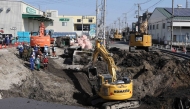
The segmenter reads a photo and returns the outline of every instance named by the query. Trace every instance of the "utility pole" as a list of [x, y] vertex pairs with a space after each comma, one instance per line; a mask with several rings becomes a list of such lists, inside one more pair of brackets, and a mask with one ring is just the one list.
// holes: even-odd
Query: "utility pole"
[[174, 10], [174, 0], [172, 0], [172, 10], [171, 23], [171, 49], [172, 51], [173, 38], [173, 22]]
[[103, 43], [105, 47], [105, 33], [106, 21], [106, 0], [104, 0], [104, 14], [103, 21], [104, 19], [103, 24]]
[[188, 8], [188, 0], [186, 0], [186, 8]]
[[115, 31], [116, 29], [116, 21], [114, 21], [115, 26], [114, 24], [115, 27]]
[[40, 5], [38, 5], [39, 7], [39, 16], [40, 14]]
[[124, 13], [125, 17], [124, 16], [125, 19], [125, 23], [124, 28], [126, 31], [128, 27], [127, 22], [127, 13]]
[[120, 33], [120, 18], [118, 18], [119, 24], [119, 28], [118, 32]]
[[96, 0], [96, 39], [98, 35], [98, 0]]
[[140, 4], [138, 4], [138, 31], [136, 32], [139, 32], [140, 28], [139, 16], [140, 14]]
[[82, 16], [82, 36], [83, 34], [83, 22], [84, 16]]

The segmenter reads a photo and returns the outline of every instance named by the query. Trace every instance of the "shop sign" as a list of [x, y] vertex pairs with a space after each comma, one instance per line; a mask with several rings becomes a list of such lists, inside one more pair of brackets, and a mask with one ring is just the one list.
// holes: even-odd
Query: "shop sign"
[[96, 29], [96, 25], [94, 24], [90, 24], [90, 29], [89, 34], [90, 36], [95, 37]]
[[26, 12], [32, 14], [36, 14], [36, 10], [29, 7], [27, 7], [26, 10]]
[[60, 18], [59, 21], [69, 21], [69, 18]]

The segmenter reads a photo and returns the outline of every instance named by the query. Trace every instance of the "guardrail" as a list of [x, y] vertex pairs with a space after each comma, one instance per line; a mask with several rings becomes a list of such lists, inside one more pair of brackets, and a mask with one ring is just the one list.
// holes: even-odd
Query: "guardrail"
[[164, 45], [153, 44], [153, 47], [161, 51], [161, 52], [169, 54], [175, 56], [186, 59], [190, 59], [190, 57], [189, 53], [187, 53], [189, 54], [185, 53], [178, 48], [176, 48], [175, 52], [170, 49], [172, 48], [168, 45], [164, 46]]

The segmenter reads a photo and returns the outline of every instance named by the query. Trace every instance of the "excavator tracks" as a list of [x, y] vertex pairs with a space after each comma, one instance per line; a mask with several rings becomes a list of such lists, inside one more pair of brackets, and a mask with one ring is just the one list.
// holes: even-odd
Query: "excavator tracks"
[[140, 106], [140, 101], [136, 100], [132, 101], [130, 100], [126, 100], [128, 101], [113, 102], [109, 102], [105, 103], [102, 105], [102, 109], [123, 109], [121, 108], [129, 109], [136, 108]]
[[129, 109], [136, 108], [140, 107], [141, 101], [134, 98], [128, 99], [129, 100], [119, 101], [109, 101], [105, 100], [98, 96], [95, 96], [91, 98], [89, 102], [92, 104], [90, 105], [100, 105], [101, 109], [124, 109], [122, 108]]

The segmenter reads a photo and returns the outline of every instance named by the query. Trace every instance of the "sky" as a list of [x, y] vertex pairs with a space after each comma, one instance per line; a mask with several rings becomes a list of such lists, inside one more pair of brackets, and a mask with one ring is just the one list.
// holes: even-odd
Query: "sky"
[[[140, 10], [140, 15], [146, 11], [147, 9], [149, 13], [150, 12], [153, 12], [156, 7], [172, 7], [172, 0], [106, 0], [106, 25], [108, 26], [112, 26], [116, 20], [116, 22], [117, 26], [119, 23], [119, 17], [120, 19], [121, 25], [123, 20], [124, 23], [125, 18], [125, 14], [123, 13], [127, 13], [127, 22], [129, 27], [131, 27], [132, 22], [136, 22], [137, 20], [138, 19], [134, 17], [138, 14], [137, 13], [138, 8], [137, 4], [140, 4], [141, 9]], [[96, 0], [22, 0], [25, 2], [37, 8], [39, 8], [39, 6], [42, 11], [49, 10], [58, 10], [58, 14], [61, 15], [86, 15], [84, 16], [92, 15], [96, 16]], [[178, 5], [182, 5], [182, 9], [186, 7], [186, 0], [178, 0], [174, 0], [174, 8], [178, 7], [176, 6]], [[101, 1], [103, 0], [98, 0], [99, 2], [99, 7], [100, 9]], [[190, 0], [187, 0], [189, 2], [188, 5], [190, 8]], [[100, 13], [97, 15], [100, 16]]]

